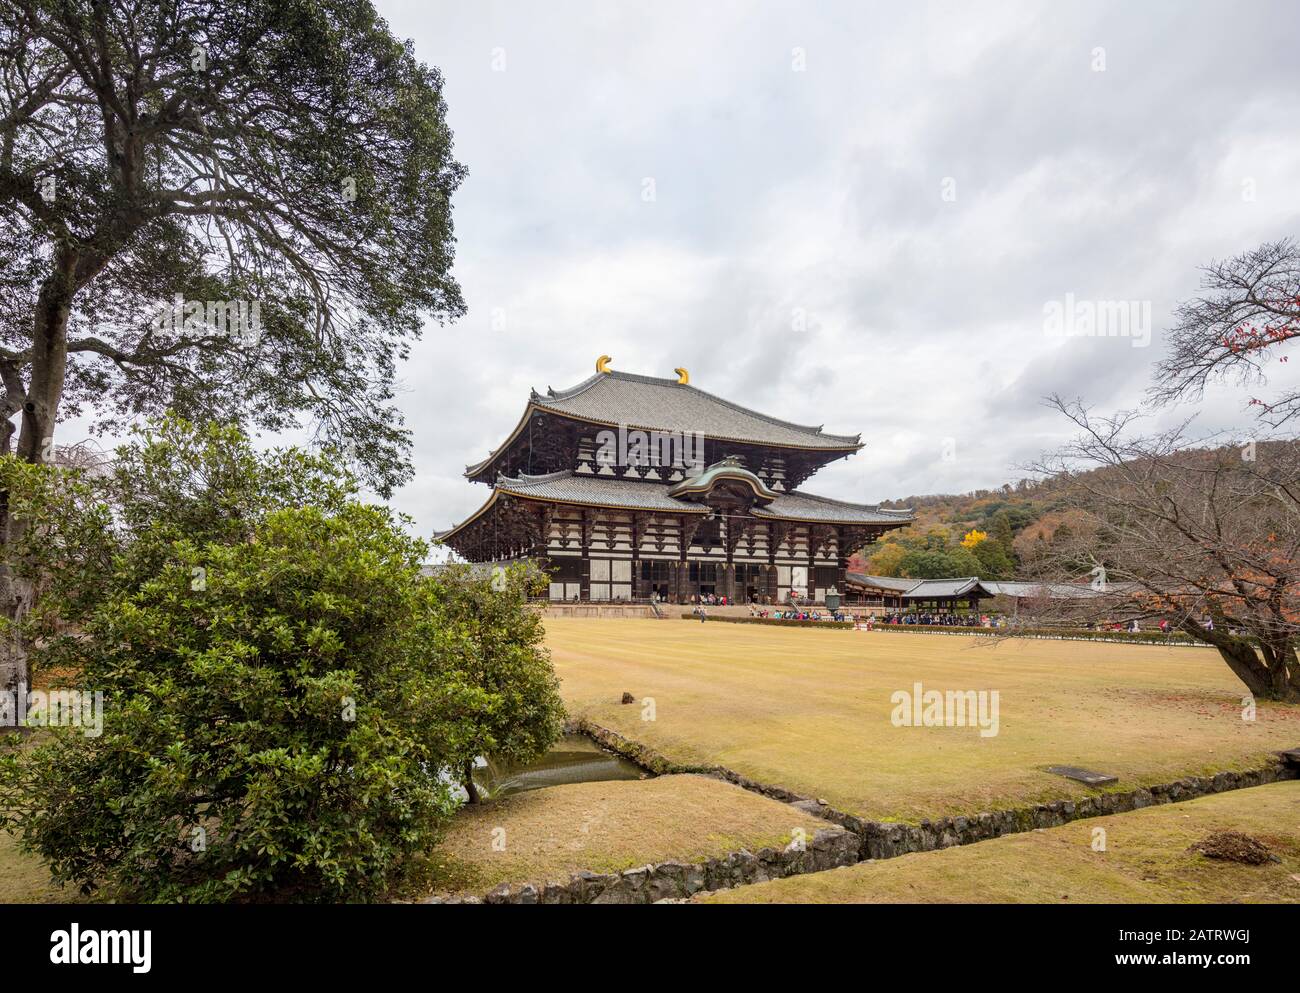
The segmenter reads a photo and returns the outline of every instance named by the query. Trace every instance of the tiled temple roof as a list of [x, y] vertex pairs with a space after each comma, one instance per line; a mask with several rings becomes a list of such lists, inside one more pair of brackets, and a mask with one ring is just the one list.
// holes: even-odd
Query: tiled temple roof
[[846, 575], [847, 581], [856, 585], [905, 593], [918, 583], [918, 580], [910, 578], [875, 576], [850, 571]]
[[496, 490], [514, 495], [549, 501], [607, 507], [658, 511], [707, 513], [709, 508], [667, 496], [670, 485], [635, 480], [581, 475], [566, 470], [541, 476], [498, 477]]
[[914, 521], [911, 510], [884, 510], [872, 505], [862, 505], [840, 501], [796, 490], [782, 495], [764, 507], [754, 507], [752, 511], [755, 517], [787, 519], [812, 522], [853, 524], [860, 523], [905, 524]]
[[619, 427], [666, 432], [698, 433], [710, 440], [820, 452], [832, 458], [853, 453], [862, 448], [861, 435], [839, 435], [823, 433], [821, 426], [798, 425], [750, 409], [678, 381], [610, 370], [593, 376], [567, 390], [548, 389], [546, 393], [531, 391], [528, 408], [510, 438], [482, 461], [466, 468], [466, 475], [471, 478], [489, 469], [494, 459], [509, 447], [535, 410], [615, 428]]
[[677, 381], [610, 370], [596, 374], [571, 389], [532, 394], [530, 402], [546, 410], [610, 424], [666, 431], [699, 432], [712, 438], [788, 447], [856, 450], [862, 446], [860, 436], [822, 434], [822, 428], [794, 424], [752, 410]]
[[[858, 586], [889, 590], [902, 594], [904, 599], [923, 600], [934, 598], [962, 597], [972, 592], [987, 595], [1002, 595], [1018, 598], [1076, 599], [1096, 597], [1102, 594], [1086, 585], [1063, 583], [1046, 583], [1027, 581], [1006, 581], [984, 580], [977, 577], [920, 580], [916, 579], [878, 576], [849, 572], [846, 581]], [[1118, 589], [1121, 584], [1112, 584], [1112, 589]]]

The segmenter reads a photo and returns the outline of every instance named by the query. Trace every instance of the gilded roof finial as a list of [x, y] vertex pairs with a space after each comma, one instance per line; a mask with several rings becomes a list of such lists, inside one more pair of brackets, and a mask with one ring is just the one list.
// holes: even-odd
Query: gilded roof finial
[[685, 385], [689, 384], [689, 372], [685, 368], [679, 367], [674, 370], [678, 375], [678, 379], [677, 381], [679, 385]]
[[610, 371], [608, 365], [612, 360], [611, 356], [607, 355], [601, 355], [596, 362], [596, 373], [607, 373]]

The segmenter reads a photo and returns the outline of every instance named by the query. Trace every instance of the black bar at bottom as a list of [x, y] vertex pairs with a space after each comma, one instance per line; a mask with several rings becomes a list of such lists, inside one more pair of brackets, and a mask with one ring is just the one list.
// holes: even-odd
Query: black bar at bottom
[[[213, 906], [0, 906], [4, 984], [27, 978], [115, 978], [129, 983], [186, 980], [209, 984], [225, 979], [339, 980], [380, 977], [415, 968], [433, 981], [509, 981], [551, 973], [555, 981], [612, 982], [664, 968], [669, 983], [681, 955], [734, 976], [758, 966], [765, 984], [782, 977], [804, 981], [834, 975], [899, 975], [898, 969], [942, 983], [945, 978], [1058, 976], [1075, 980], [1097, 975], [1131, 973], [1186, 975], [1198, 971], [1221, 980], [1257, 969], [1293, 970], [1294, 906], [1116, 906], [894, 905], [783, 907], [699, 907]], [[91, 957], [118, 958], [118, 963], [86, 964]]]

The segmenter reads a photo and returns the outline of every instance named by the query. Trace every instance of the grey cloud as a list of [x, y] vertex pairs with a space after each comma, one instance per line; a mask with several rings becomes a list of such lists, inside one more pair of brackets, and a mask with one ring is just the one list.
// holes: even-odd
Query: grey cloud
[[[1038, 404], [1053, 389], [1113, 407], [1136, 405], [1173, 304], [1196, 290], [1198, 265], [1295, 230], [1300, 211], [1300, 137], [1287, 126], [1300, 102], [1300, 68], [1290, 50], [1300, 13], [1286, 2], [1004, 5], [778, 4], [378, 3], [380, 11], [423, 59], [443, 69], [457, 153], [471, 173], [457, 200], [458, 267], [471, 312], [457, 328], [431, 330], [405, 370], [404, 409], [415, 432], [418, 479], [393, 501], [426, 531], [457, 521], [488, 495], [459, 474], [514, 428], [530, 387], [569, 386], [587, 376], [598, 353], [614, 354], [616, 367], [662, 375], [684, 364], [701, 387], [791, 420], [864, 433], [869, 449], [813, 480], [828, 495], [864, 500], [997, 485], [1069, 431]], [[1050, 340], [1043, 334], [1043, 304], [1071, 292], [1085, 298], [1150, 300], [1157, 337], [1148, 350], [1119, 339]], [[1227, 392], [1206, 403], [1215, 424], [1249, 426], [1250, 417]], [[1252, 41], [1245, 56], [1228, 58], [1225, 43], [1247, 27]], [[1242, 173], [1260, 176], [1259, 202], [1241, 201]], [[939, 439], [960, 435], [959, 459], [939, 462]], [[958, 201], [941, 201], [940, 180], [957, 179]], [[1090, 71], [1093, 47], [1106, 47], [1106, 72]], [[490, 70], [495, 46], [505, 47], [508, 71]], [[791, 71], [793, 48], [805, 50], [807, 72]], [[655, 178], [657, 200], [641, 200], [643, 178]], [[492, 330], [494, 307], [505, 310], [506, 329]]]

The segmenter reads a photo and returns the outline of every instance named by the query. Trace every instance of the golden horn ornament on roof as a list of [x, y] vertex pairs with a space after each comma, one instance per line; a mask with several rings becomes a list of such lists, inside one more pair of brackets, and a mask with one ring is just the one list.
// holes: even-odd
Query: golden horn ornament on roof
[[608, 373], [609, 371], [608, 365], [612, 360], [611, 356], [607, 355], [601, 355], [596, 362], [596, 369], [597, 373]]
[[679, 367], [674, 370], [678, 375], [678, 384], [684, 385], [689, 384], [689, 373], [685, 368]]

